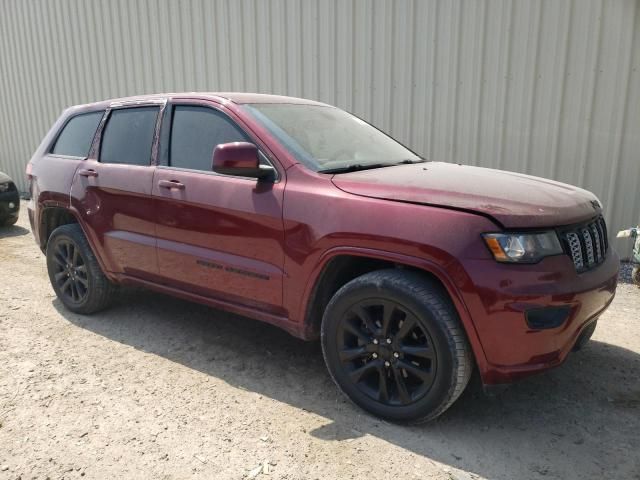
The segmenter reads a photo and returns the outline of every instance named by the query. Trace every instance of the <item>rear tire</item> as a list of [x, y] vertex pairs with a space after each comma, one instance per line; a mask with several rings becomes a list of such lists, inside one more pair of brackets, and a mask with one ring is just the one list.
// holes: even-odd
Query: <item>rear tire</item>
[[106, 308], [111, 302], [118, 287], [107, 279], [100, 267], [81, 228], [78, 224], [66, 224], [55, 229], [48, 240], [46, 253], [48, 273], [54, 291], [66, 308], [74, 312], [82, 314], [90, 314]]
[[394, 422], [420, 423], [434, 419], [450, 407], [465, 389], [473, 370], [473, 356], [456, 311], [444, 289], [436, 281], [416, 272], [395, 269], [377, 271], [365, 274], [344, 285], [332, 298], [324, 314], [321, 329], [322, 348], [326, 364], [335, 383], [355, 404], [375, 415]]

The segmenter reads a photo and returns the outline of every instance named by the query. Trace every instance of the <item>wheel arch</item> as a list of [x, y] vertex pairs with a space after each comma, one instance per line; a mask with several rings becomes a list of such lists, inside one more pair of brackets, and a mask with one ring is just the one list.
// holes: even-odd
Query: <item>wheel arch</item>
[[324, 254], [314, 271], [305, 294], [303, 324], [301, 337], [305, 339], [318, 339], [322, 316], [329, 301], [340, 288], [354, 278], [369, 272], [386, 268], [407, 269], [418, 272], [435, 280], [447, 294], [459, 316], [472, 349], [478, 367], [483, 371], [486, 364], [486, 358], [470, 314], [465, 304], [461, 293], [447, 272], [440, 266], [427, 260], [398, 253], [376, 250], [344, 247], [331, 250]]
[[60, 226], [67, 224], [78, 224], [82, 231], [96, 257], [99, 265], [103, 272], [111, 281], [115, 280], [107, 268], [96, 246], [96, 239], [91, 235], [77, 210], [71, 206], [63, 206], [56, 203], [51, 205], [43, 205], [40, 215], [39, 237], [40, 248], [45, 254], [48, 241], [53, 231]]
[[39, 220], [39, 243], [40, 249], [44, 252], [46, 251], [47, 245], [52, 232], [61, 225], [69, 224], [80, 223], [78, 217], [73, 211], [66, 207], [58, 205], [43, 205]]

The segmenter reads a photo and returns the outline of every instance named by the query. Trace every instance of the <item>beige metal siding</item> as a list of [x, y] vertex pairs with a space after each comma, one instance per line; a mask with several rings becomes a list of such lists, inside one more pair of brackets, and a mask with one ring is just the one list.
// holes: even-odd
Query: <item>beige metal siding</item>
[[13, 176], [24, 190], [24, 165], [55, 118], [68, 105], [133, 94], [185, 90], [256, 91], [314, 98], [354, 111], [431, 159], [508, 169], [561, 180], [594, 191], [604, 203], [611, 231], [640, 220], [640, 4], [637, 0], [477, 1], [253, 1], [91, 1], [79, 0], [43, 1], [0, 0], [0, 168]]

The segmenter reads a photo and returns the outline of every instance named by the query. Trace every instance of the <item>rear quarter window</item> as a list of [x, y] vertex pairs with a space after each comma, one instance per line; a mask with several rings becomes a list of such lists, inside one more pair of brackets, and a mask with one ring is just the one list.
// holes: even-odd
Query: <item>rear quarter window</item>
[[103, 116], [104, 111], [98, 111], [74, 116], [67, 122], [58, 136], [50, 153], [57, 155], [80, 157], [87, 157], [96, 131], [99, 123]]

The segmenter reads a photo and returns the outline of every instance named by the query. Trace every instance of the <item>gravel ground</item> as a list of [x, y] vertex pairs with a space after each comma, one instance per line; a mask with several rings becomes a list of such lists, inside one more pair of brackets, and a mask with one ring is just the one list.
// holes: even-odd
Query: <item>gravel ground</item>
[[265, 324], [145, 291], [127, 290], [112, 309], [90, 317], [68, 313], [56, 299], [48, 282], [44, 258], [32, 240], [24, 208], [18, 227], [0, 230], [0, 438], [0, 478], [173, 478], [374, 479], [496, 479], [583, 478], [640, 479], [640, 327], [638, 323], [640, 288], [621, 283], [614, 303], [602, 317], [592, 342], [582, 351], [571, 355], [562, 367], [516, 384], [495, 399], [485, 398], [476, 378], [457, 403], [437, 421], [418, 427], [400, 427], [372, 418], [350, 404], [337, 391], [325, 370], [318, 343], [305, 343]]
[[632, 283], [632, 272], [634, 264], [627, 262], [622, 262], [621, 265], [619, 275], [619, 282], [626, 283]]

